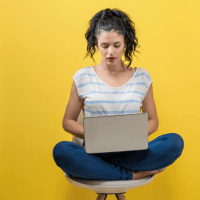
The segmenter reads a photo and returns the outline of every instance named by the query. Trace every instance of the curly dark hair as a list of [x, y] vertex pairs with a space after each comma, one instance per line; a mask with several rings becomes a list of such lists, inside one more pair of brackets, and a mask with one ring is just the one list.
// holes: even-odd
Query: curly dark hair
[[85, 59], [89, 54], [95, 63], [96, 63], [93, 57], [96, 51], [95, 46], [96, 43], [100, 34], [105, 31], [109, 32], [114, 31], [118, 33], [119, 34], [124, 36], [124, 40], [126, 45], [126, 49], [124, 50], [125, 60], [129, 61], [128, 67], [127, 68], [131, 65], [132, 61], [132, 52], [135, 57], [135, 52], [140, 52], [135, 49], [141, 46], [138, 43], [138, 38], [136, 37], [135, 28], [135, 23], [131, 21], [130, 17], [124, 12], [118, 9], [112, 9], [106, 8], [108, 9], [102, 10], [93, 16], [91, 20], [89, 22], [89, 27], [86, 32], [85, 37], [88, 43], [87, 46], [87, 55], [83, 58]]

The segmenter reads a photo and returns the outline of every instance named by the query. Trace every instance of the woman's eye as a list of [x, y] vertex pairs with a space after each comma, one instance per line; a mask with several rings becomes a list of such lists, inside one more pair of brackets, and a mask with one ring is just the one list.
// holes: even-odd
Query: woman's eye
[[[119, 48], [121, 46], [116, 46], [114, 47]], [[102, 47], [104, 48], [108, 48], [108, 46], [106, 47]]]

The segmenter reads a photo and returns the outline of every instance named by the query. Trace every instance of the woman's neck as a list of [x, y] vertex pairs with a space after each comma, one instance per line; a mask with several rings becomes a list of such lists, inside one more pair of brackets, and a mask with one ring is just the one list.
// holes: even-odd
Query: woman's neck
[[124, 72], [128, 70], [127, 67], [122, 61], [115, 65], [107, 65], [105, 62], [104, 64], [102, 60], [101, 63], [97, 65], [98, 70], [101, 71], [105, 72], [109, 74], [117, 74], [121, 72]]

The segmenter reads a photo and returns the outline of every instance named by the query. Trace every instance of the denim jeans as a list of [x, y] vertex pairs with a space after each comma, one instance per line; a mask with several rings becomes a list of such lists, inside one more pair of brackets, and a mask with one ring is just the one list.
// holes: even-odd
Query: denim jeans
[[84, 147], [79, 146], [75, 143], [68, 141], [62, 141], [56, 144], [53, 150], [53, 157], [56, 164], [59, 167], [66, 173], [83, 179], [100, 180], [132, 180], [133, 176], [133, 171], [148, 171], [160, 169], [168, 166], [172, 164], [181, 154], [183, 150], [184, 144], [183, 138], [179, 134], [175, 133], [166, 133], [168, 134], [161, 135], [156, 138], [148, 143], [148, 149], [144, 150], [130, 151], [113, 152], [105, 153], [100, 153], [88, 154], [84, 151]]

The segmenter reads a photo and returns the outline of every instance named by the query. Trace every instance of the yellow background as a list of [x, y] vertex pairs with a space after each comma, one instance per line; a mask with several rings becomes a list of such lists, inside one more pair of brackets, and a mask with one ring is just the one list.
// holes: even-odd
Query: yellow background
[[[93, 61], [88, 57], [84, 60], [87, 44], [84, 35], [88, 27], [89, 20], [99, 11], [106, 8], [118, 8], [128, 13], [136, 25], [137, 34], [141, 47], [132, 65], [147, 69], [153, 79], [153, 90], [159, 121], [159, 129], [148, 138], [152, 140], [160, 135], [172, 132], [180, 134], [183, 138], [185, 143], [182, 155], [163, 172], [156, 176], [152, 183], [145, 186], [128, 191], [125, 195], [127, 199], [169, 200], [200, 200], [200, 175], [199, 171], [200, 161], [199, 156], [200, 150], [200, 93], [200, 63], [199, 59], [200, 47], [200, 17], [199, 12], [200, 2], [196, 0], [133, 0], [129, 1], [107, 0], [96, 1], [90, 0], [83, 1], [45, 0], [0, 0], [0, 80], [1, 84], [0, 115], [0, 196], [0, 200], [33, 200], [96, 199], [97, 195], [92, 191], [73, 186], [67, 181], [62, 170], [58, 168], [53, 159], [52, 152], [56, 143], [64, 140], [71, 141], [72, 135], [64, 131], [62, 127], [62, 120], [69, 97], [74, 73], [80, 68], [94, 65]], [[101, 60], [101, 56], [99, 51], [95, 58], [97, 65]], [[107, 199], [115, 199], [114, 195], [110, 195]]]

